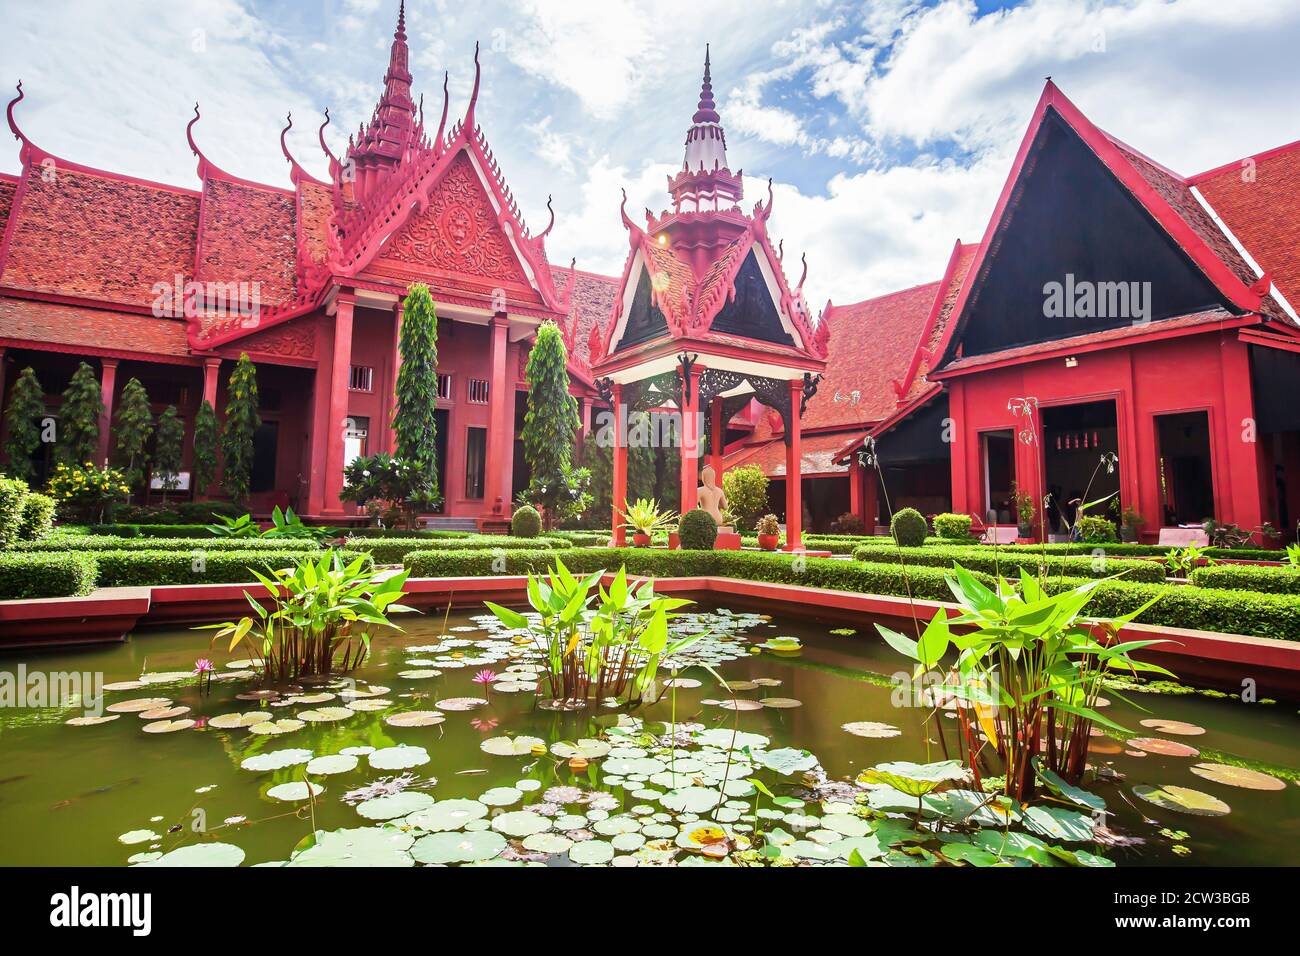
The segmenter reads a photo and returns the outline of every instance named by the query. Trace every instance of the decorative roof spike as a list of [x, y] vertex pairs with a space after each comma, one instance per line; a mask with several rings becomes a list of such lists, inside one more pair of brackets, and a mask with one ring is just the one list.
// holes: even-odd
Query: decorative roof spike
[[192, 134], [193, 128], [201, 117], [199, 104], [196, 100], [194, 107], [194, 115], [187, 125], [186, 130], [187, 140], [193, 154], [201, 159], [203, 158], [202, 154], [195, 141]]
[[765, 207], [760, 200], [754, 211], [755, 217], [759, 219], [765, 223], [770, 217], [774, 201], [773, 180], [770, 176], [768, 182], [768, 201]]
[[449, 102], [449, 93], [448, 88], [449, 78], [449, 74], [446, 70], [444, 73], [444, 104], [436, 138], [437, 146], [439, 153], [444, 148], [444, 144], [443, 140], [448, 112]]
[[481, 69], [479, 59], [479, 44], [476, 40], [474, 57], [475, 69], [475, 76], [470, 101], [463, 122], [464, 128], [473, 132], [478, 133], [474, 120], [475, 109], [480, 88], [481, 76]]
[[803, 267], [801, 277], [796, 290], [796, 295], [800, 294], [807, 277], [808, 267], [806, 257], [806, 253], [801, 255], [801, 260]]
[[334, 176], [334, 171], [339, 165], [337, 158], [331, 151], [326, 143], [324, 136], [324, 131], [331, 121], [328, 106], [324, 111], [324, 120], [318, 130], [318, 139], [322, 150], [328, 158], [330, 164], [331, 176]]
[[720, 123], [720, 117], [716, 111], [716, 107], [712, 93], [710, 67], [710, 45], [706, 43], [706, 55], [703, 79], [697, 111], [692, 118], [692, 123]]
[[286, 139], [287, 134], [293, 127], [291, 110], [286, 116], [287, 124], [282, 130], [280, 136], [280, 143], [284, 157], [291, 167], [297, 165], [289, 150]]
[[404, 0], [401, 0], [399, 8], [399, 17], [397, 27], [394, 35], [396, 39], [406, 40], [405, 27], [405, 17]]
[[536, 237], [536, 241], [540, 242], [550, 233], [555, 223], [555, 216], [553, 208], [553, 197], [548, 195], [547, 208], [550, 215], [548, 224], [542, 232]]
[[15, 138], [20, 141], [27, 143], [27, 139], [18, 126], [14, 117], [14, 111], [17, 104], [25, 98], [25, 94], [23, 90], [23, 84], [20, 78], [16, 86], [17, 93], [16, 97], [10, 101], [7, 107], [7, 116], [8, 124]]

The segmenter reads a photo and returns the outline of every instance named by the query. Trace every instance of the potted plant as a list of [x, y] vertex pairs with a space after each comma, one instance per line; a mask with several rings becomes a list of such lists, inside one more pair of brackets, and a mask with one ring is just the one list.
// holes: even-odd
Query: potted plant
[[760, 518], [757, 524], [758, 547], [766, 551], [776, 551], [780, 541], [780, 534], [778, 520], [774, 514], [767, 514]]
[[660, 510], [657, 499], [638, 499], [623, 512], [624, 527], [633, 529], [632, 544], [637, 547], [649, 547], [655, 534], [664, 532], [676, 525], [676, 515], [670, 512]]
[[1013, 493], [1017, 514], [1018, 535], [1023, 538], [1031, 537], [1033, 532], [1033, 524], [1036, 513], [1033, 496], [1027, 492], [1023, 492], [1013, 485]]
[[1130, 506], [1123, 508], [1120, 531], [1121, 541], [1127, 543], [1138, 542], [1140, 529], [1145, 523], [1143, 516], [1134, 508]]

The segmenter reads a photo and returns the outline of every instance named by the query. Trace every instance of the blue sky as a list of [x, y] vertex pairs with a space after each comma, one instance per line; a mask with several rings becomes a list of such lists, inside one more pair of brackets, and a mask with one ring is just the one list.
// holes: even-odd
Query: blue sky
[[[618, 215], [619, 188], [627, 187], [633, 212], [666, 206], [665, 176], [680, 164], [683, 137], [698, 95], [705, 41], [712, 43], [715, 91], [733, 166], [746, 170], [746, 206], [764, 196], [768, 175], [777, 181], [772, 233], [784, 240], [790, 263], [807, 252], [809, 303], [849, 302], [939, 277], [954, 240], [978, 241], [1047, 73], [1098, 124], [1174, 169], [1188, 174], [1300, 137], [1300, 82], [1292, 65], [1300, 36], [1300, 5], [1291, 0], [1141, 0], [1004, 4], [963, 0], [846, 2], [631, 0], [451, 3], [444, 0], [410, 0], [407, 19], [415, 87], [436, 117], [443, 69], [451, 73], [452, 115], [463, 114], [473, 75], [473, 42], [483, 43], [484, 83], [478, 115], [530, 223], [544, 225], [546, 196], [554, 193], [558, 223], [547, 244], [552, 260], [617, 273], [627, 246]], [[314, 134], [325, 105], [335, 118], [330, 141], [338, 151], [379, 96], [398, 0], [113, 0], [0, 0], [0, 82], [24, 81], [28, 97], [17, 110], [21, 127], [42, 147], [70, 160], [180, 185], [196, 185], [183, 129], [196, 99], [204, 110], [196, 135], [209, 158], [235, 175], [287, 185], [278, 136], [288, 109], [296, 116], [290, 144], [305, 167], [324, 170]], [[0, 170], [17, 171], [17, 148], [0, 149]]]

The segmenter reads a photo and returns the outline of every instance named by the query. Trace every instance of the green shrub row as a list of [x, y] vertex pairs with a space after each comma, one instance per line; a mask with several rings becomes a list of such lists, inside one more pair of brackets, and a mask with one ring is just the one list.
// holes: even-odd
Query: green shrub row
[[143, 524], [122, 523], [93, 525], [85, 526], [86, 533], [96, 536], [119, 538], [210, 538], [214, 537], [208, 525], [198, 524]]
[[363, 527], [347, 529], [347, 537], [364, 538], [466, 538], [478, 536], [475, 532], [456, 530], [424, 529], [411, 530], [396, 528]]
[[54, 499], [42, 494], [31, 492], [25, 480], [0, 477], [0, 550], [9, 548], [20, 542], [37, 540], [49, 534], [53, 524], [56, 506]]
[[[572, 571], [612, 570], [625, 565], [631, 574], [659, 577], [715, 575], [750, 580], [935, 600], [953, 600], [945, 580], [945, 568], [814, 558], [797, 559], [790, 555], [753, 552], [692, 552], [628, 548], [624, 549], [572, 549], [561, 556]], [[1096, 584], [1096, 593], [1088, 607], [1090, 615], [1113, 616], [1132, 612], [1157, 595], [1162, 598], [1137, 619], [1143, 623], [1300, 641], [1300, 597], [1120, 580]], [[455, 550], [412, 552], [405, 563], [415, 577], [483, 576], [547, 570], [556, 555], [550, 551], [521, 549], [502, 553], [504, 567], [488, 553]], [[1049, 590], [1070, 588], [1097, 579], [1077, 577], [1050, 577]], [[972, 569], [975, 578], [991, 585], [991, 575]]]
[[349, 538], [346, 543], [347, 547], [371, 553], [378, 564], [400, 564], [410, 552], [444, 548], [459, 550], [481, 550], [488, 551], [519, 548], [535, 549], [568, 549], [571, 543], [563, 539], [547, 537], [519, 538], [501, 535], [483, 535], [442, 542], [425, 538], [369, 539]]
[[1250, 591], [1268, 593], [1300, 594], [1300, 568], [1224, 564], [1196, 568], [1191, 575], [1192, 582], [1199, 587]]
[[[1043, 557], [1041, 552], [1027, 549], [1022, 553], [1013, 553], [980, 545], [930, 545], [912, 548], [884, 545], [863, 545], [853, 550], [855, 560], [873, 562], [900, 562], [912, 565], [950, 568], [955, 561], [970, 570], [977, 570], [991, 575], [1016, 576], [1021, 565], [1030, 570], [1036, 569]], [[1065, 556], [1048, 553], [1047, 560], [1049, 574], [1101, 579], [1124, 571], [1125, 580], [1159, 583], [1165, 579], [1165, 567], [1158, 562], [1107, 557], [1100, 561], [1091, 556]]]
[[32, 552], [56, 552], [74, 549], [80, 551], [159, 550], [173, 549], [188, 554], [195, 551], [242, 551], [259, 550], [282, 551], [316, 551], [320, 546], [308, 539], [277, 538], [208, 538], [204, 539], [184, 538], [134, 538], [54, 534], [42, 540], [30, 542], [19, 542], [12, 550]]
[[[301, 549], [251, 549], [245, 550], [180, 552], [159, 550], [126, 550], [97, 552], [94, 556], [98, 563], [98, 587], [113, 587], [256, 582], [248, 568], [256, 568], [265, 573], [271, 569], [293, 566], [304, 557]], [[359, 552], [343, 550], [338, 552], [342, 560], [349, 561], [359, 556]]]
[[97, 563], [95, 556], [89, 554], [64, 552], [45, 554], [11, 553], [0, 554], [0, 600], [37, 599], [89, 594], [96, 587]]

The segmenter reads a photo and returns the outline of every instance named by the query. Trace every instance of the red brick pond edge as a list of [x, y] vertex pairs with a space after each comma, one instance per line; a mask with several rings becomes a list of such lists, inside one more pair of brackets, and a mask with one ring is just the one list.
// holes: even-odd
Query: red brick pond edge
[[[0, 652], [122, 642], [131, 634], [152, 627], [183, 626], [229, 619], [242, 615], [246, 606], [244, 592], [257, 584], [179, 585], [100, 589], [87, 596], [0, 602]], [[1120, 631], [1123, 640], [1160, 639], [1171, 642], [1138, 654], [1173, 671], [1183, 683], [1239, 694], [1247, 687], [1259, 698], [1300, 700], [1300, 642], [1133, 623]], [[657, 591], [724, 605], [856, 627], [861, 637], [875, 639], [872, 624], [879, 620], [900, 630], [914, 615], [924, 623], [941, 607], [953, 611], [954, 604], [923, 600], [710, 576], [656, 579]], [[408, 579], [406, 603], [421, 608], [480, 608], [484, 599], [507, 603], [523, 600], [527, 579], [523, 576]]]

